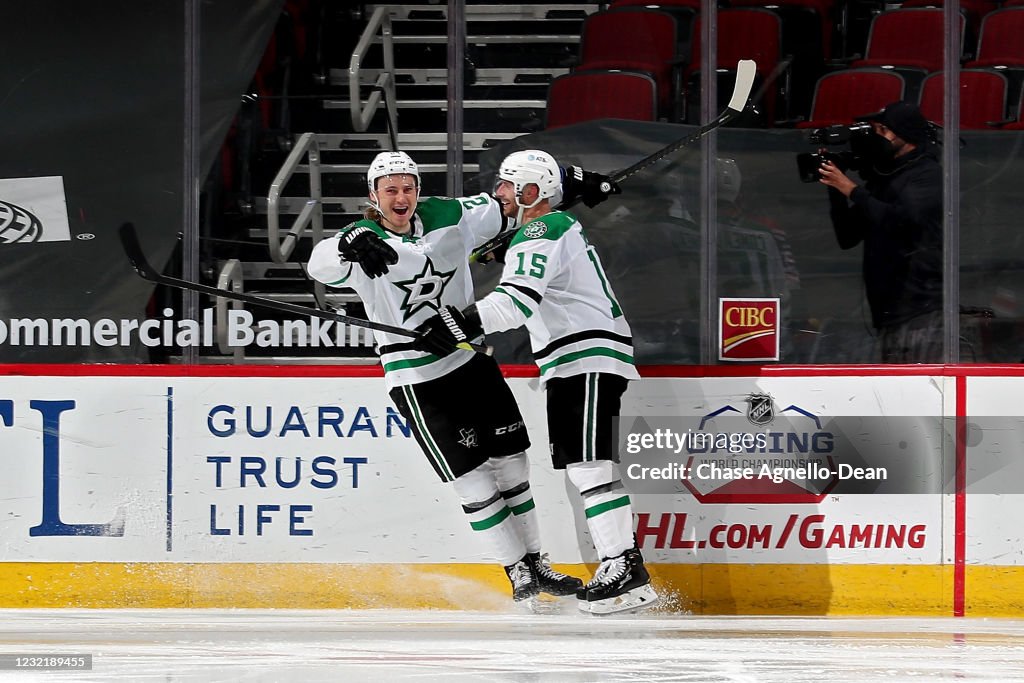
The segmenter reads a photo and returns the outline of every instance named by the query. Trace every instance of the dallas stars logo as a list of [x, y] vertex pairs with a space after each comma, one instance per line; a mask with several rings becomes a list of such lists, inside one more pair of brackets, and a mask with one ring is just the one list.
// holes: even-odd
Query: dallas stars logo
[[394, 284], [403, 290], [405, 294], [401, 307], [403, 311], [403, 322], [406, 321], [422, 308], [426, 307], [435, 310], [439, 310], [441, 297], [445, 287], [453, 277], [456, 271], [455, 269], [445, 272], [435, 270], [432, 261], [427, 256], [422, 272], [409, 280], [393, 282]]
[[461, 428], [459, 431], [462, 438], [457, 441], [466, 448], [472, 448], [478, 446], [478, 440], [476, 432], [474, 428], [467, 429]]

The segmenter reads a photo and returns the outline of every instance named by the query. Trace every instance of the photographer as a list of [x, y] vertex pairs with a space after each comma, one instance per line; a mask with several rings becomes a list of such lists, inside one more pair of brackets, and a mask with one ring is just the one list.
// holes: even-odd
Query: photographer
[[819, 169], [821, 183], [829, 187], [830, 215], [840, 247], [846, 250], [864, 242], [863, 276], [874, 327], [878, 330], [882, 363], [933, 363], [942, 361], [942, 247], [943, 173], [933, 144], [931, 127], [915, 104], [894, 101], [880, 112], [858, 119], [870, 122], [873, 130], [861, 144], [866, 151], [864, 162], [858, 166], [864, 185], [855, 184], [832, 160], [825, 159]]

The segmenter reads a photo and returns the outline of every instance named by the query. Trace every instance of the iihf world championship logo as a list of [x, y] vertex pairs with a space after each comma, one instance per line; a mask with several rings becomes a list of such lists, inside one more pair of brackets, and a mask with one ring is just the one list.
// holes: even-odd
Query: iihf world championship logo
[[10, 202], [0, 200], [0, 243], [37, 242], [42, 235], [42, 224], [36, 216], [26, 209]]
[[698, 433], [715, 435], [714, 439], [690, 440], [682, 484], [702, 503], [799, 503], [819, 503], [838, 483], [836, 459], [836, 437], [817, 415], [793, 403], [778, 411], [770, 394], [755, 391], [745, 398], [748, 407], [745, 413], [729, 403], [700, 417]]
[[63, 181], [61, 176], [0, 179], [0, 245], [70, 240], [70, 232]]

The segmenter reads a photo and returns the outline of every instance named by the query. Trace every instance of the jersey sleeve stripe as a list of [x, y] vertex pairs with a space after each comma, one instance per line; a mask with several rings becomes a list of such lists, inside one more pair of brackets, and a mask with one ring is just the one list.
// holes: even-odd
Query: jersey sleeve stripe
[[632, 337], [621, 335], [602, 330], [589, 330], [568, 335], [550, 343], [542, 349], [534, 353], [535, 360], [539, 361], [545, 357], [550, 355], [558, 349], [571, 344], [591, 339], [603, 339], [619, 343], [628, 346], [632, 346]]
[[620, 306], [613, 296], [597, 259], [592, 248], [586, 252], [587, 253], [595, 268], [599, 280], [606, 296], [611, 304], [611, 308], [612, 318], [618, 318], [623, 314]]
[[347, 273], [337, 280], [331, 282], [325, 283], [329, 286], [335, 286], [343, 284], [349, 279], [352, 273], [352, 263], [345, 261], [341, 261], [341, 266], [343, 269], [347, 269]]
[[499, 286], [506, 288], [511, 288], [523, 294], [533, 300], [535, 303], [540, 304], [543, 296], [538, 292], [526, 286], [508, 282], [502, 282]]
[[499, 286], [494, 291], [504, 294], [509, 297], [520, 311], [528, 318], [533, 315], [533, 311], [526, 305], [506, 290]]

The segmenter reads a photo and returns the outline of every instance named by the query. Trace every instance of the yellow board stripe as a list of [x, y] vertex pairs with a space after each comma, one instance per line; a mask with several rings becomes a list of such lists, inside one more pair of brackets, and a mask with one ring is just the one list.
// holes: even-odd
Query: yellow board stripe
[[[0, 608], [22, 607], [135, 608], [351, 608], [507, 610], [510, 604], [509, 584], [501, 567], [487, 564], [381, 564], [231, 563], [176, 564], [168, 563], [9, 563], [0, 563]], [[953, 566], [890, 565], [648, 564], [656, 590], [665, 598], [664, 611], [701, 614], [852, 615], [916, 615], [945, 616], [952, 614]], [[966, 567], [967, 616], [1017, 616], [1024, 611], [1024, 567]], [[596, 565], [558, 565], [558, 570], [588, 580]]]

